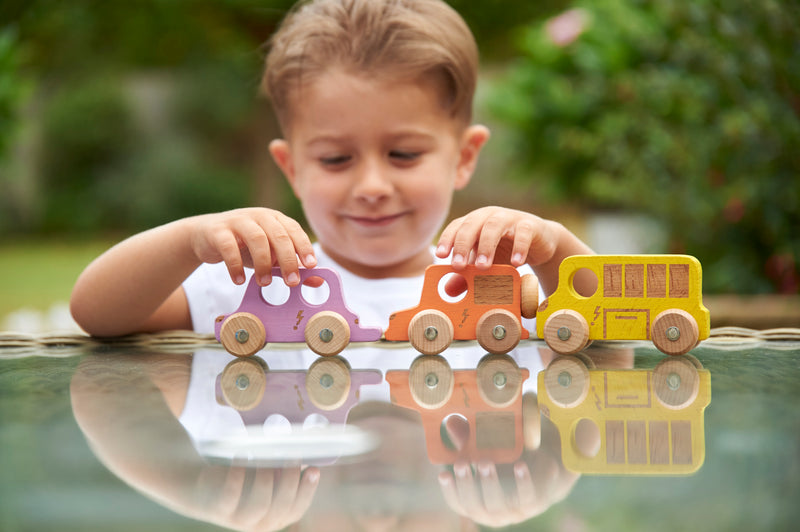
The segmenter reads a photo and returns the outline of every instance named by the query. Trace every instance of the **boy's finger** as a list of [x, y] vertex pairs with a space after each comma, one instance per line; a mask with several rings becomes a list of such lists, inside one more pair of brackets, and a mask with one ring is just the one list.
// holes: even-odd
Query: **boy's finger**
[[281, 221], [285, 228], [294, 245], [295, 253], [300, 259], [303, 265], [308, 268], [312, 268], [316, 266], [317, 262], [315, 255], [313, 246], [308, 236], [299, 223], [294, 219], [284, 216]]
[[515, 266], [519, 266], [526, 262], [535, 233], [534, 225], [527, 221], [522, 221], [517, 224], [515, 231], [511, 259], [511, 263]]
[[215, 235], [213, 244], [226, 266], [230, 276], [235, 284], [244, 284], [245, 278], [243, 263], [238, 243], [236, 239], [231, 232], [226, 232]]
[[465, 217], [453, 238], [453, 255], [452, 264], [457, 267], [464, 266], [469, 263], [471, 253], [475, 248], [481, 232], [483, 223], [481, 219]]
[[299, 266], [293, 240], [284, 226], [278, 219], [271, 215], [263, 218], [260, 223], [267, 236], [271, 250], [271, 258], [270, 265], [275, 264], [280, 267], [282, 276], [287, 285], [292, 286], [298, 285], [300, 281], [299, 270]]
[[238, 229], [239, 235], [246, 247], [252, 261], [252, 265], [258, 283], [262, 286], [266, 286], [271, 283], [272, 278], [271, 274], [272, 262], [272, 258], [269, 240], [263, 228], [252, 220], [248, 218]]
[[495, 255], [496, 250], [507, 229], [506, 220], [500, 216], [490, 216], [485, 221], [481, 229], [479, 240], [477, 247], [477, 254], [475, 264], [480, 268], [487, 268], [491, 266]]

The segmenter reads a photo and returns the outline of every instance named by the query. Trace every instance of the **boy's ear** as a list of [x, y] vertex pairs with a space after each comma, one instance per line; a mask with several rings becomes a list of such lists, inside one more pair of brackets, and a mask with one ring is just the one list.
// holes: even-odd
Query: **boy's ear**
[[290, 148], [288, 142], [283, 139], [273, 139], [269, 145], [269, 151], [276, 164], [284, 174], [293, 190], [295, 186], [295, 173], [292, 161]]
[[460, 156], [457, 169], [455, 184], [455, 189], [459, 190], [465, 187], [469, 182], [475, 170], [480, 152], [483, 146], [488, 140], [490, 136], [490, 132], [488, 128], [482, 125], [471, 125], [465, 129], [461, 139], [460, 150]]

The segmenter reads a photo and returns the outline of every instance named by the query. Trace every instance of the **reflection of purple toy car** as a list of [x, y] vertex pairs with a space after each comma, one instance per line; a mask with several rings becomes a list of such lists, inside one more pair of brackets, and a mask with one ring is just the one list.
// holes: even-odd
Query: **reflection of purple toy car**
[[[381, 339], [382, 329], [375, 327], [361, 327], [357, 316], [346, 307], [342, 294], [340, 279], [337, 273], [327, 268], [300, 269], [301, 284], [289, 288], [289, 297], [283, 304], [276, 305], [266, 301], [254, 276], [250, 281], [240, 305], [236, 311], [216, 318], [215, 333], [217, 340], [221, 342], [228, 352], [237, 356], [250, 356], [264, 347], [267, 342], [306, 342], [315, 353], [325, 356], [331, 356], [340, 352], [352, 341], [375, 341]], [[319, 277], [327, 283], [329, 294], [328, 300], [321, 304], [312, 304], [305, 300], [301, 292], [302, 282], [311, 277]], [[281, 282], [280, 268], [273, 268], [273, 282]]]

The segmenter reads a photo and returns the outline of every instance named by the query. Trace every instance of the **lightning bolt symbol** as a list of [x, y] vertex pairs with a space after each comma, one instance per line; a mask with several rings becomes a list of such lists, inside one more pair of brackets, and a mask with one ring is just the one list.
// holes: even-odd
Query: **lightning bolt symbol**
[[299, 310], [297, 315], [296, 317], [297, 321], [295, 326], [292, 328], [295, 330], [297, 330], [299, 325], [303, 318], [303, 310]]
[[599, 305], [595, 307], [594, 313], [594, 317], [592, 322], [591, 325], [594, 325], [596, 322], [600, 314], [600, 307]]
[[459, 325], [459, 327], [463, 326], [467, 319], [469, 314], [469, 309], [467, 308], [466, 307], [463, 311], [462, 315], [463, 317], [462, 321]]
[[602, 410], [602, 405], [599, 397], [596, 391], [595, 387], [592, 387], [593, 394], [595, 398], [595, 404], [598, 410]]
[[297, 403], [300, 410], [303, 411], [304, 409], [304, 402], [303, 397], [298, 386], [296, 384], [294, 387], [298, 398]]

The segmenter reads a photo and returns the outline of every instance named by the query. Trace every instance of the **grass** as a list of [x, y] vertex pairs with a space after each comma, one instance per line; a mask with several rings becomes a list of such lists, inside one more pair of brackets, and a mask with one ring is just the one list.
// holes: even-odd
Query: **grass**
[[46, 310], [55, 303], [68, 301], [74, 282], [80, 273], [90, 261], [111, 245], [108, 241], [100, 240], [73, 241], [67, 240], [34, 240], [0, 243], [0, 320], [13, 311], [23, 308]]

